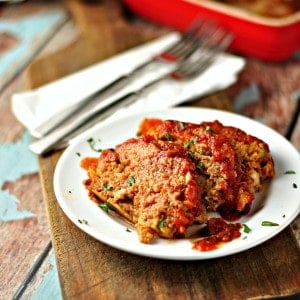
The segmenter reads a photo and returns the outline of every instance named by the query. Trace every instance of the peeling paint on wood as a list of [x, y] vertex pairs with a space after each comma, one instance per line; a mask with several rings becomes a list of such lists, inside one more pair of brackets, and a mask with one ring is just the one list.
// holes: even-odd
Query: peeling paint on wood
[[[67, 13], [61, 1], [24, 1], [23, 3], [2, 5], [0, 11], [0, 118], [1, 122], [0, 131], [0, 253], [1, 260], [0, 269], [1, 276], [0, 287], [0, 299], [12, 299], [21, 283], [27, 278], [29, 271], [35, 263], [37, 258], [43, 253], [50, 241], [50, 237], [38, 172], [38, 165], [36, 157], [28, 148], [31, 138], [28, 132], [23, 130], [12, 115], [9, 102], [12, 94], [23, 89], [27, 89], [22, 73], [25, 67], [36, 57], [68, 19]], [[27, 296], [24, 292], [25, 299], [33, 298], [38, 299], [60, 299], [60, 288], [53, 253], [44, 262], [42, 266], [35, 275], [37, 284], [26, 290]], [[44, 295], [42, 298], [38, 295]]]
[[19, 220], [21, 219], [35, 217], [35, 215], [31, 212], [26, 210], [20, 211], [18, 208], [19, 200], [7, 190], [5, 188], [5, 182], [14, 182], [22, 176], [26, 174], [32, 173], [36, 173], [38, 170], [37, 160], [35, 155], [27, 148], [31, 140], [29, 133], [26, 130], [23, 135], [22, 139], [14, 143], [0, 143], [0, 155], [1, 159], [0, 164], [1, 164], [0, 171], [0, 188], [1, 186], [0, 195], [0, 221], [8, 221]]
[[0, 19], [0, 36], [2, 39], [0, 46], [0, 91], [4, 86], [4, 85], [30, 61], [39, 50], [41, 46], [53, 33], [66, 19], [66, 14], [60, 11], [51, 11], [38, 15], [27, 16], [22, 18], [24, 19], [10, 20]]
[[62, 298], [57, 269], [55, 258], [53, 253], [52, 253], [47, 262], [50, 267], [48, 271], [46, 271], [43, 275], [43, 279], [42, 281], [35, 291], [30, 300], [51, 299], [57, 300], [62, 299]]

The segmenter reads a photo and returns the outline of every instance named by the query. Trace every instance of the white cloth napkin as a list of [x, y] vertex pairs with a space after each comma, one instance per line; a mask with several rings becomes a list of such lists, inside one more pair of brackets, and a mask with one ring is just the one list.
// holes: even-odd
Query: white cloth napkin
[[[34, 90], [14, 94], [12, 98], [12, 108], [13, 112], [17, 118], [30, 132], [34, 137], [40, 137], [41, 135], [36, 129], [53, 116], [75, 103], [80, 101], [85, 97], [105, 86], [113, 80], [133, 69], [179, 39], [179, 33], [171, 33], [163, 37], [122, 53], [111, 58]], [[174, 80], [166, 80], [162, 82], [148, 92], [141, 95], [137, 102], [126, 108], [119, 111], [108, 119], [115, 118], [132, 112], [153, 110], [171, 107], [192, 99], [227, 87], [235, 82], [238, 72], [244, 67], [245, 63], [243, 58], [227, 54], [222, 54], [218, 58], [211, 66], [208, 70], [192, 80], [179, 82]], [[150, 81], [160, 72], [163, 74], [167, 71], [169, 67], [162, 63], [152, 67], [142, 76], [131, 84], [124, 88], [121, 94], [130, 91], [135, 90], [146, 83]]]

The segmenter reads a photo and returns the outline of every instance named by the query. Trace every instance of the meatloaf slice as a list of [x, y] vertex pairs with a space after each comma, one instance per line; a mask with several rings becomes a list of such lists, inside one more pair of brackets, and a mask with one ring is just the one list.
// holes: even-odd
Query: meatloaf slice
[[116, 209], [136, 226], [140, 241], [144, 243], [149, 243], [156, 237], [173, 238], [184, 237], [187, 227], [196, 222], [206, 222], [206, 213], [202, 206], [198, 174], [196, 168], [187, 151], [179, 144], [169, 141], [157, 141], [152, 138], [132, 138], [117, 146], [114, 150], [110, 149], [102, 151], [96, 163], [87, 168], [89, 177], [85, 182], [86, 187], [92, 195], [104, 202], [108, 203]]
[[187, 123], [171, 120], [162, 120], [153, 118], [143, 119], [140, 125], [138, 133], [143, 136], [150, 136], [157, 140], [170, 140], [181, 145], [187, 150], [197, 166], [198, 172], [201, 179], [202, 195], [203, 202], [208, 210], [213, 211], [219, 211], [223, 213], [229, 212], [248, 213], [251, 204], [255, 197], [255, 192], [262, 190], [262, 185], [265, 180], [274, 176], [274, 164], [267, 144], [261, 140], [253, 136], [247, 134], [243, 131], [237, 128], [230, 126], [225, 126], [218, 121], [210, 122], [203, 122], [199, 124]]

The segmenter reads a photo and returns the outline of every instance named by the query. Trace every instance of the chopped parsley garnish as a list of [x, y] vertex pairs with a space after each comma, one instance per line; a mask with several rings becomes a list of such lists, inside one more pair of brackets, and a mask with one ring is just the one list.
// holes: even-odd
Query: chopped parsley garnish
[[84, 219], [80, 220], [79, 218], [78, 221], [80, 224], [84, 224], [87, 225], [88, 223], [88, 221]]
[[94, 137], [93, 139], [92, 137], [87, 140], [87, 141], [89, 145], [92, 150], [97, 152], [101, 152], [103, 150], [100, 148], [96, 148], [96, 143], [94, 139]]
[[[285, 174], [296, 174], [296, 171], [292, 170], [288, 170], [283, 173]], [[296, 183], [293, 183], [293, 188], [297, 189], [298, 187]]]
[[168, 141], [172, 141], [173, 139], [172, 135], [168, 132], [165, 134], [165, 139]]
[[112, 191], [113, 189], [113, 187], [107, 183], [104, 183], [103, 186], [103, 190], [108, 191]]
[[178, 122], [178, 126], [180, 130], [184, 130], [185, 128], [185, 124], [183, 122], [179, 121]]
[[278, 225], [280, 224], [276, 223], [269, 221], [262, 221], [261, 225], [264, 226], [280, 226]]
[[260, 148], [259, 150], [260, 152], [260, 156], [264, 157], [266, 154], [266, 152], [264, 148]]
[[248, 234], [249, 233], [251, 232], [251, 229], [248, 225], [244, 224], [243, 223], [244, 232]]
[[196, 158], [195, 157], [194, 152], [188, 151], [188, 156], [192, 159]]
[[200, 161], [198, 161], [196, 165], [196, 168], [202, 171], [204, 167], [204, 164]]
[[76, 154], [79, 158], [81, 155], [81, 153], [80, 152], [76, 152]]
[[107, 213], [111, 212], [109, 211], [113, 211], [115, 210], [114, 207], [113, 208], [110, 204], [106, 202], [107, 203], [103, 203], [98, 206], [102, 209]]
[[187, 148], [193, 144], [195, 144], [197, 142], [198, 138], [196, 137], [193, 138], [185, 143], [184, 143], [183, 147], [186, 148]]
[[129, 186], [133, 186], [135, 184], [135, 180], [134, 176], [130, 176], [127, 181], [127, 182]]
[[126, 228], [126, 232], [133, 232], [128, 228]]
[[162, 218], [157, 225], [157, 228], [160, 229], [164, 227], [165, 226], [165, 222], [166, 222], [165, 218]]
[[295, 174], [297, 173], [293, 170], [288, 170], [283, 174]]

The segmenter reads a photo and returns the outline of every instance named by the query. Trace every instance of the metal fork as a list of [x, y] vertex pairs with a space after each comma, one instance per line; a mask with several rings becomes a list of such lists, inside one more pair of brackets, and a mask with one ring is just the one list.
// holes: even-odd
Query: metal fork
[[179, 63], [175, 69], [151, 81], [139, 89], [130, 92], [125, 95], [114, 100], [111, 106], [103, 108], [102, 103], [87, 105], [81, 110], [79, 114], [74, 115], [48, 135], [35, 142], [30, 145], [30, 149], [37, 154], [45, 154], [52, 150], [62, 148], [67, 145], [69, 140], [91, 126], [103, 120], [121, 108], [128, 106], [136, 101], [140, 97], [142, 93], [151, 88], [156, 84], [165, 80], [188, 80], [204, 72], [212, 63], [218, 54], [226, 49], [232, 40], [232, 35], [225, 33], [222, 29], [218, 29], [210, 33], [210, 39], [205, 40], [200, 47], [184, 60]]
[[160, 53], [152, 57], [141, 64], [131, 71], [117, 78], [106, 86], [83, 99], [77, 104], [54, 116], [40, 126], [36, 128], [36, 132], [38, 132], [41, 137], [49, 133], [58, 125], [89, 102], [100, 96], [102, 100], [105, 97], [115, 93], [130, 83], [141, 72], [145, 71], [148, 66], [154, 63], [176, 64], [184, 60], [193, 53], [208, 32], [206, 23], [200, 18], [196, 18], [192, 23], [188, 30], [183, 34], [181, 36], [179, 40]]

